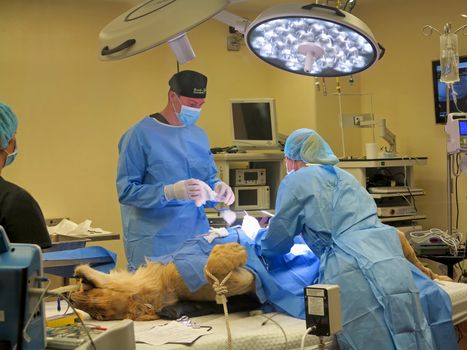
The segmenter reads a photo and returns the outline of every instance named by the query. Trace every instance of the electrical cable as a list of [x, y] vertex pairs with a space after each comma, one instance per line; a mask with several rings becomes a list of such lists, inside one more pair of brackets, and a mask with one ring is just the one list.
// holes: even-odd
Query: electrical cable
[[80, 315], [72, 304], [69, 298], [62, 293], [58, 293], [53, 291], [48, 291], [49, 296], [58, 296], [64, 299], [72, 309], [74, 313], [75, 313], [85, 332], [90, 341], [91, 345], [94, 350], [97, 350], [96, 346], [83, 320]]
[[284, 350], [287, 349], [288, 349], [288, 339], [285, 331], [281, 325], [275, 320], [272, 318], [277, 315], [277, 313], [272, 316], [267, 316], [263, 314], [261, 314], [259, 315], [267, 319], [260, 325], [262, 326], [266, 325], [267, 322], [270, 321], [277, 325], [280, 329], [284, 336], [285, 341], [284, 346]]
[[[22, 331], [23, 338], [29, 343], [31, 341], [31, 337], [27, 334], [27, 330], [34, 317], [35, 316], [37, 311], [41, 305], [44, 297], [51, 283], [49, 279], [44, 277], [38, 277], [36, 278], [40, 280], [40, 282], [47, 282], [47, 285], [43, 288], [29, 288], [28, 292], [30, 293], [39, 292], [41, 293], [39, 297], [38, 301], [30, 312], [30, 315]], [[13, 349], [16, 349], [17, 344], [16, 344]]]
[[459, 233], [457, 231], [450, 236], [447, 232], [437, 228], [431, 228], [430, 230], [424, 231], [414, 231], [409, 233], [410, 237], [415, 241], [418, 241], [427, 237], [431, 235], [435, 235], [444, 243], [450, 248], [450, 252], [453, 256], [457, 256], [460, 243]]
[[409, 205], [412, 205], [416, 213], [418, 211], [416, 206], [416, 202], [415, 197], [412, 193], [409, 186], [407, 181], [408, 181], [407, 171], [407, 167], [408, 166], [404, 165], [404, 174], [403, 172], [404, 179], [403, 177], [404, 185], [406, 187], [409, 193], [411, 200], [412, 201], [408, 201]]
[[305, 346], [305, 343], [306, 337], [313, 329], [313, 327], [309, 327], [302, 336], [300, 349], [303, 350], [304, 350]]

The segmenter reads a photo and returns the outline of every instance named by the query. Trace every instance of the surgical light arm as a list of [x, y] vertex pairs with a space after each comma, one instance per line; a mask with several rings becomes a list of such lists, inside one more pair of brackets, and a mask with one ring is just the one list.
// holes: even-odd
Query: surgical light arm
[[378, 132], [378, 136], [379, 136], [385, 140], [389, 144], [389, 148], [388, 152], [392, 153], [396, 153], [396, 135], [394, 134], [387, 128], [385, 119], [377, 119], [379, 120], [361, 121], [357, 121], [357, 125], [361, 127], [373, 127], [377, 128]]
[[242, 34], [245, 34], [247, 28], [250, 23], [251, 22], [247, 19], [231, 13], [227, 11], [222, 11], [212, 17], [215, 19], [234, 28], [234, 29]]

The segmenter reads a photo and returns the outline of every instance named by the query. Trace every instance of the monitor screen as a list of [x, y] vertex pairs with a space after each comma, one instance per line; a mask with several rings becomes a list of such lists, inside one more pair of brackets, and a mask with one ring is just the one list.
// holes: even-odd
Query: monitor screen
[[[436, 123], [445, 124], [447, 120], [446, 103], [446, 84], [440, 81], [441, 68], [439, 59], [432, 62], [433, 88], [434, 88], [435, 110]], [[459, 59], [459, 75], [460, 81], [455, 83], [454, 84], [454, 90], [457, 94], [457, 108], [456, 108], [451, 92], [449, 98], [449, 110], [451, 113], [458, 112], [463, 112], [467, 111], [467, 56], [461, 56]]]
[[459, 123], [459, 132], [461, 136], [466, 136], [467, 134], [467, 120], [460, 120]]
[[275, 111], [273, 99], [259, 99], [255, 100], [231, 100], [233, 139], [234, 144], [241, 146], [276, 146], [277, 144]]

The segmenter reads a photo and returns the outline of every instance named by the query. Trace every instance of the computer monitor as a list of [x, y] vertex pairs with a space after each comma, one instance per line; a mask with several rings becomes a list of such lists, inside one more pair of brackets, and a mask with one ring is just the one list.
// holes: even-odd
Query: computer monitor
[[279, 148], [277, 132], [277, 126], [276, 113], [274, 99], [270, 98], [261, 98], [259, 99], [235, 99], [231, 100], [231, 115], [233, 138], [233, 144], [240, 148]]
[[[433, 84], [435, 108], [435, 121], [439, 124], [445, 124], [447, 120], [446, 101], [446, 84], [440, 81], [441, 67], [439, 59], [432, 62], [432, 70]], [[454, 90], [457, 94], [457, 105], [458, 109], [457, 111], [451, 92], [449, 98], [449, 107], [450, 113], [461, 112], [467, 111], [467, 56], [461, 56], [459, 59], [459, 75], [460, 81], [455, 83], [454, 84]]]

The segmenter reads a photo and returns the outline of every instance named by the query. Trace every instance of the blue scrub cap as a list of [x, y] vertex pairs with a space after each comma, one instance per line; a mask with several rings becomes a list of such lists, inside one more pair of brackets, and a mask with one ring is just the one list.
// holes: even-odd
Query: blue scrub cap
[[16, 115], [10, 108], [10, 107], [0, 101], [0, 146], [2, 150], [7, 147], [9, 142], [13, 137], [16, 132], [18, 124]]
[[285, 145], [284, 152], [286, 157], [293, 160], [301, 160], [307, 163], [334, 165], [338, 163], [338, 159], [334, 154], [332, 150], [325, 140], [317, 133], [313, 130], [304, 128], [293, 131], [287, 138]]

